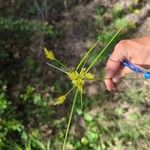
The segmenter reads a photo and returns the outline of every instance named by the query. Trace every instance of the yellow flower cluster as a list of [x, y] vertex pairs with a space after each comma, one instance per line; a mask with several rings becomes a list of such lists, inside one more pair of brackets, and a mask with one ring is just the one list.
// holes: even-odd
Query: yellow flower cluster
[[70, 71], [72, 72], [67, 72], [67, 74], [69, 78], [72, 82], [72, 84], [76, 86], [79, 90], [79, 91], [83, 92], [83, 89], [84, 81], [78, 73], [77, 71]]
[[66, 72], [68, 73], [67, 74], [70, 80], [72, 81], [73, 85], [75, 85], [79, 90], [79, 91], [83, 92], [83, 88], [85, 80], [90, 80], [94, 79], [94, 75], [90, 73], [86, 73], [86, 69], [85, 68], [81, 70], [79, 74], [77, 71]]
[[[65, 72], [67, 71], [64, 71], [59, 68], [58, 67], [51, 64], [48, 64], [51, 66], [67, 74], [69, 78], [74, 86], [67, 94], [61, 96], [57, 98], [55, 103], [53, 104], [55, 105], [59, 105], [64, 103], [66, 99], [66, 97], [72, 90], [73, 88], [74, 90], [74, 87], [78, 87], [77, 88], [81, 93], [83, 93], [83, 89], [85, 81], [86, 80], [93, 80], [95, 78], [94, 74], [92, 74], [86, 71], [86, 68], [82, 68], [79, 73], [76, 71], [70, 71], [72, 70]], [[47, 48], [44, 48], [45, 57], [50, 60], [54, 60], [62, 66], [66, 68], [63, 64], [56, 59], [54, 54], [51, 50], [50, 52]]]
[[55, 59], [54, 53], [51, 51], [50, 51], [46, 48], [44, 48], [45, 55], [47, 59], [51, 60]]

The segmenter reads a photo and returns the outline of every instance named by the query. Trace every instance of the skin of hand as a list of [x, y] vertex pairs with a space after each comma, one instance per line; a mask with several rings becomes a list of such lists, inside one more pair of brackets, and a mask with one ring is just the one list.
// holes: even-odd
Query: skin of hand
[[112, 91], [116, 90], [119, 80], [120, 82], [121, 77], [127, 74], [132, 72], [129, 68], [125, 67], [122, 66], [121, 63], [123, 60], [127, 60], [133, 64], [140, 66], [142, 68], [146, 69], [150, 69], [150, 36], [148, 37], [144, 37], [135, 39], [123, 40], [122, 40], [116, 45], [112, 54], [108, 60], [106, 65], [105, 72], [105, 82], [107, 90]]

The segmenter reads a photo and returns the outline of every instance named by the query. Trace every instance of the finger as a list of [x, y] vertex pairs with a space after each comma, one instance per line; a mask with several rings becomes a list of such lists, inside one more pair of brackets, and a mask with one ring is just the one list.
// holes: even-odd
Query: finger
[[115, 73], [116, 75], [119, 70], [120, 64], [120, 62], [116, 62], [109, 60], [108, 61], [106, 66], [105, 79], [105, 83], [107, 90], [112, 91], [114, 89], [115, 85], [114, 84], [115, 82], [114, 81], [119, 79], [116, 78], [113, 79], [114, 76], [115, 78]]
[[109, 59], [106, 66], [105, 78], [106, 80], [105, 79], [105, 83], [107, 90], [109, 90], [110, 91], [114, 89], [115, 86], [114, 83], [118, 82], [119, 79], [118, 74], [120, 74], [120, 62], [119, 61], [117, 62], [113, 61]]
[[121, 76], [121, 72], [120, 71], [122, 70], [119, 69], [118, 73], [111, 78], [105, 78], [105, 84], [107, 88], [107, 90], [111, 91], [116, 89], [117, 86], [122, 77]]
[[121, 67], [118, 72], [112, 79], [113, 85], [112, 90], [115, 91], [117, 89], [118, 85], [121, 80], [122, 76], [121, 78]]
[[115, 61], [112, 61], [110, 58], [107, 62], [105, 70], [106, 71], [105, 74], [105, 78], [112, 78], [119, 70], [120, 66], [120, 62], [118, 61], [119, 62]]
[[114, 87], [114, 82], [113, 84], [112, 79], [107, 78], [106, 77], [104, 81], [106, 86], [106, 87], [108, 91], [112, 91]]
[[121, 79], [121, 75], [119, 74], [115, 75], [112, 79], [113, 83], [117, 83], [115, 84], [119, 83], [120, 79]]
[[107, 77], [111, 78], [117, 73], [120, 67], [121, 62], [125, 59], [126, 59], [126, 55], [127, 55], [125, 51], [125, 49], [124, 42], [122, 41], [120, 42], [116, 45], [114, 50], [107, 62], [106, 67], [106, 79]]

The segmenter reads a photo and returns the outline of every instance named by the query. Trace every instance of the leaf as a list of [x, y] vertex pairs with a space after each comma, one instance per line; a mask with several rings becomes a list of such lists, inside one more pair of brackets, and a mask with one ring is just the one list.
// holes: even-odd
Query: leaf
[[50, 150], [51, 145], [51, 141], [50, 138], [47, 142], [47, 146], [46, 144], [47, 150]]
[[118, 108], [115, 109], [114, 112], [116, 115], [121, 116], [124, 112], [124, 110], [123, 109], [118, 107]]
[[33, 98], [34, 104], [39, 104], [37, 103], [41, 102], [42, 99], [40, 94], [35, 94]]
[[30, 140], [31, 138], [32, 143], [36, 149], [45, 150], [46, 149], [43, 143], [39, 141], [39, 140], [34, 138], [34, 137], [30, 135]]
[[91, 141], [92, 143], [97, 141], [99, 137], [98, 132], [88, 131], [87, 132], [87, 137], [90, 143]]
[[84, 145], [87, 145], [88, 143], [88, 139], [86, 137], [82, 137], [81, 139], [81, 143]]
[[129, 116], [129, 120], [133, 121], [137, 121], [139, 118], [140, 117], [139, 114], [134, 112], [135, 113], [131, 113]]
[[87, 113], [84, 114], [84, 119], [89, 122], [91, 122], [93, 120], [93, 116]]
[[25, 150], [31, 150], [31, 139], [28, 139], [27, 144], [26, 142]]

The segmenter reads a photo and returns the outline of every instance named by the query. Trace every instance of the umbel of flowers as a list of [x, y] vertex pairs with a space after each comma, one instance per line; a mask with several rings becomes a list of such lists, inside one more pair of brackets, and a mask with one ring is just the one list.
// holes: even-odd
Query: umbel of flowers
[[51, 51], [46, 48], [44, 48], [45, 57], [50, 61], [54, 60], [55, 61], [60, 64], [63, 68], [64, 69], [58, 68], [59, 67], [53, 65], [49, 63], [46, 64], [53, 66], [52, 67], [56, 68], [61, 71], [65, 73], [66, 73], [66, 74], [71, 81], [73, 86], [66, 94], [62, 95], [55, 100], [57, 101], [53, 104], [55, 105], [59, 105], [64, 103], [68, 94], [75, 88], [77, 88], [82, 94], [84, 91], [84, 84], [86, 80], [94, 80], [95, 78], [94, 74], [91, 73], [86, 71], [86, 68], [81, 68], [80, 72], [79, 72], [76, 70], [73, 71], [68, 69], [68, 68], [57, 59], [56, 59], [54, 54], [53, 51]]

